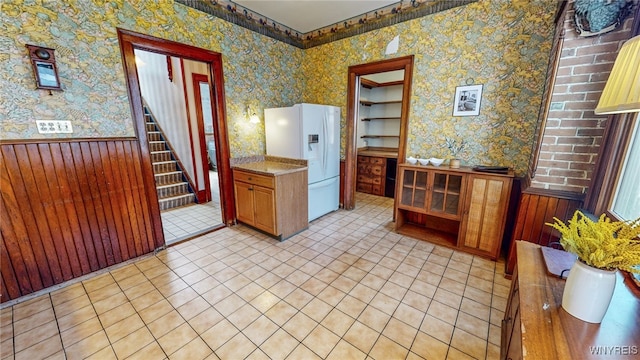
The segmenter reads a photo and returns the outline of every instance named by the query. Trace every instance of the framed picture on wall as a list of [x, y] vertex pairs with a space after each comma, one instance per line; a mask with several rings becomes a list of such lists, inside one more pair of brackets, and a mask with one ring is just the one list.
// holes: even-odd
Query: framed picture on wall
[[456, 87], [453, 112], [453, 116], [475, 116], [479, 115], [482, 92], [483, 85], [470, 85], [468, 86], [460, 86]]

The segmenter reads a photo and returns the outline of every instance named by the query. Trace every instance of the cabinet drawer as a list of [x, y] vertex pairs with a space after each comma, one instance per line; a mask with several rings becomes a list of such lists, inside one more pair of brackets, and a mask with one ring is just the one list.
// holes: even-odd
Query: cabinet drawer
[[371, 157], [369, 161], [370, 161], [371, 164], [376, 165], [385, 165], [386, 161], [385, 162], [385, 158]]
[[380, 177], [374, 177], [371, 179], [373, 184], [376, 185], [381, 185], [382, 183], [382, 178]]
[[364, 175], [358, 175], [357, 180], [358, 183], [364, 183], [371, 184], [374, 180], [374, 179], [368, 176]]
[[375, 195], [384, 195], [384, 190], [381, 185], [377, 185], [373, 184], [372, 187], [371, 193]]
[[383, 168], [380, 166], [371, 166], [370, 169], [370, 171], [372, 175], [381, 176], [383, 173]]
[[369, 157], [363, 156], [358, 156], [357, 158], [357, 162], [360, 163], [368, 163], [369, 161]]
[[356, 185], [356, 191], [368, 193], [371, 193], [372, 191], [372, 184], [370, 184], [358, 182]]
[[275, 187], [274, 182], [274, 177], [261, 175], [234, 170], [233, 172], [235, 180], [255, 185], [257, 185], [273, 189]]

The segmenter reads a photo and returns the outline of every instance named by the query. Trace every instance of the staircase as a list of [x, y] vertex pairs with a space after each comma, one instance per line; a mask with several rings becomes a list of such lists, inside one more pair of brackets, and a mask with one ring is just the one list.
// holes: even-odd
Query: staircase
[[179, 167], [175, 156], [165, 140], [164, 135], [155, 122], [154, 118], [146, 106], [144, 108], [145, 114], [147, 133], [156, 186], [160, 209], [162, 211], [191, 204], [195, 202], [195, 196], [192, 192], [190, 187], [183, 172]]

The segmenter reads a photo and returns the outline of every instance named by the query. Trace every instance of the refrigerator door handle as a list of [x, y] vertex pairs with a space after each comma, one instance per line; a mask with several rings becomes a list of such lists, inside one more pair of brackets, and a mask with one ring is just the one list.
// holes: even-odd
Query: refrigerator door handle
[[323, 145], [323, 176], [327, 177], [326, 176], [327, 169], [328, 145], [328, 124], [327, 111], [325, 110], [323, 118], [323, 134], [324, 138]]

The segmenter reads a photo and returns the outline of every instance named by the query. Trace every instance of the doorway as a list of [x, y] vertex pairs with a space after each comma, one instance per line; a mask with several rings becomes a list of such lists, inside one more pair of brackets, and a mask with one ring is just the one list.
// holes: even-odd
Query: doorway
[[344, 179], [345, 183], [343, 205], [345, 209], [350, 210], [355, 209], [355, 199], [357, 171], [357, 150], [360, 138], [358, 131], [360, 96], [361, 83], [367, 75], [403, 70], [402, 85], [402, 99], [400, 110], [397, 163], [401, 163], [406, 155], [406, 147], [407, 137], [413, 62], [413, 55], [404, 57], [365, 64], [350, 66], [348, 70], [348, 83], [346, 129], [346, 142]]
[[[207, 50], [144, 35], [125, 30], [118, 29], [131, 106], [143, 161], [142, 165], [146, 194], [150, 206], [154, 225], [154, 233], [157, 238], [161, 237], [168, 243], [166, 233], [163, 228], [165, 217], [161, 215], [157, 192], [151, 190], [156, 188], [156, 179], [153, 172], [152, 145], [147, 139], [147, 114], [144, 109], [139, 75], [136, 63], [136, 52], [143, 51], [167, 57], [167, 77], [182, 75], [184, 92], [191, 94], [182, 101], [191, 102], [193, 113], [188, 115], [191, 119], [188, 126], [189, 149], [191, 153], [184, 167], [205, 168], [206, 172], [193, 172], [195, 180], [190, 181], [195, 194], [202, 203], [212, 198], [211, 187], [218, 189], [219, 197], [218, 207], [219, 211], [218, 221], [209, 225], [207, 232], [234, 223], [235, 218], [235, 207], [232, 188], [232, 177], [229, 160], [229, 148], [225, 115], [224, 87], [221, 55]], [[210, 182], [209, 166], [210, 162], [204, 123], [206, 118], [210, 119], [210, 134], [209, 139], [215, 150], [210, 153], [215, 154], [216, 174], [219, 183], [212, 186]], [[183, 64], [189, 62], [200, 62], [205, 71], [191, 71], [195, 76], [187, 80], [185, 76], [184, 66], [169, 66], [171, 57]], [[182, 235], [183, 239], [198, 235], [194, 232]], [[184, 218], [194, 218], [187, 213]], [[174, 70], [183, 72], [177, 75]]]

